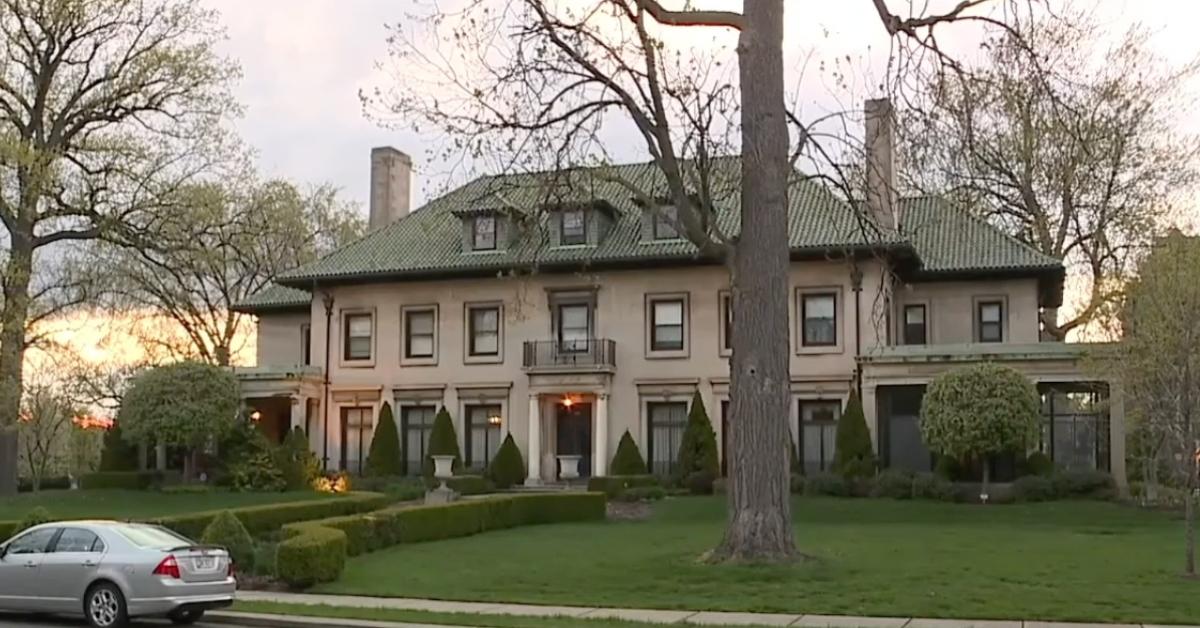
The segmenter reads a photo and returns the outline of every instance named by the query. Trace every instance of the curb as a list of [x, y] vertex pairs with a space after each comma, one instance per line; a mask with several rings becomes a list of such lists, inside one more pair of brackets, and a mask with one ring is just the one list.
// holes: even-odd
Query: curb
[[439, 628], [472, 628], [439, 625], [323, 617], [290, 616], [230, 611], [210, 611], [203, 617], [203, 622], [214, 624], [233, 624], [238, 626], [272, 628]]

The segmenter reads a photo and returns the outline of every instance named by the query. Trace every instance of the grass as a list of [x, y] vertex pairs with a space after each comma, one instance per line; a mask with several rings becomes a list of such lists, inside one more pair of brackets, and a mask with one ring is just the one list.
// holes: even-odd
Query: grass
[[20, 519], [36, 506], [45, 507], [54, 517], [67, 519], [90, 518], [110, 518], [133, 519], [273, 503], [291, 502], [327, 498], [326, 494], [310, 492], [257, 493], [208, 492], [204, 493], [166, 493], [126, 490], [57, 490], [22, 494], [12, 497], [0, 498], [0, 521]]
[[723, 498], [681, 498], [659, 503], [650, 521], [574, 524], [520, 528], [453, 540], [401, 546], [351, 559], [342, 580], [317, 588], [319, 592], [501, 602], [648, 608], [962, 618], [1188, 623], [1200, 616], [1200, 582], [1181, 578], [1183, 533], [1179, 517], [1110, 503], [1080, 502], [986, 506], [881, 500], [797, 499], [793, 508], [799, 547], [816, 560], [785, 566], [704, 565], [697, 559], [720, 540], [726, 514]]
[[[248, 602], [240, 601], [235, 603], [231, 610], [241, 612], [329, 618], [399, 622], [418, 624], [496, 628], [660, 628], [662, 624], [600, 619], [586, 619], [571, 617], [539, 617], [492, 614], [444, 613], [395, 609], [345, 607], [322, 605], [288, 604], [269, 602]], [[708, 628], [722, 628], [710, 624]], [[755, 628], [744, 626], [739, 628]]]

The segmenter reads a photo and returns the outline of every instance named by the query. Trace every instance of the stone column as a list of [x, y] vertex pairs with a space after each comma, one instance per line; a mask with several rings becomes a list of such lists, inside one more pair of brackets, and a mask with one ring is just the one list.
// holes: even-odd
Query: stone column
[[304, 396], [291, 396], [290, 421], [289, 431], [299, 427], [304, 430], [306, 420], [307, 400]]
[[167, 471], [167, 448], [165, 442], [160, 441], [155, 444], [156, 466], [156, 470], [161, 471]]
[[528, 438], [527, 461], [528, 472], [525, 484], [529, 486], [538, 486], [542, 484], [541, 471], [541, 431], [540, 408], [540, 396], [532, 393], [529, 398], [528, 427]]
[[609, 425], [608, 406], [608, 393], [602, 392], [596, 396], [595, 415], [594, 444], [593, 449], [592, 476], [603, 476], [608, 474], [607, 465], [609, 460], [608, 451], [608, 429]]

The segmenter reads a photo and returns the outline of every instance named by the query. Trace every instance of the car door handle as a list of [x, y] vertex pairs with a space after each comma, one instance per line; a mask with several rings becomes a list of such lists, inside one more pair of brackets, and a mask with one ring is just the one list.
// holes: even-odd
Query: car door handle
[[82, 562], [82, 566], [92, 568], [90, 567], [95, 567], [99, 564], [95, 561], [89, 560], [84, 560], [86, 561]]
[[39, 567], [37, 563], [33, 561], [29, 561], [23, 564], [27, 568], [34, 568]]

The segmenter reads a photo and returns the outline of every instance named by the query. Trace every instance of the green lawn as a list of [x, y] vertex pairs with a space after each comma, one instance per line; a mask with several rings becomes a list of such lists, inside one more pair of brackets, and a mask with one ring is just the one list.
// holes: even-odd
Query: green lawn
[[20, 519], [36, 506], [45, 507], [55, 518], [109, 518], [132, 519], [255, 505], [328, 498], [326, 494], [311, 492], [267, 493], [241, 493], [221, 492], [199, 493], [166, 493], [125, 490], [80, 490], [74, 491], [56, 490], [37, 493], [27, 493], [7, 498], [0, 498], [0, 521]]
[[989, 506], [879, 500], [798, 499], [794, 505], [798, 544], [816, 559], [797, 565], [765, 567], [703, 565], [696, 559], [720, 540], [725, 514], [722, 498], [685, 498], [661, 502], [651, 521], [534, 526], [445, 541], [401, 546], [351, 559], [342, 580], [319, 588], [319, 592], [487, 601], [684, 609], [941, 617], [1192, 623], [1200, 616], [1200, 582], [1181, 579], [1183, 525], [1177, 517], [1109, 503], [1082, 502]]

